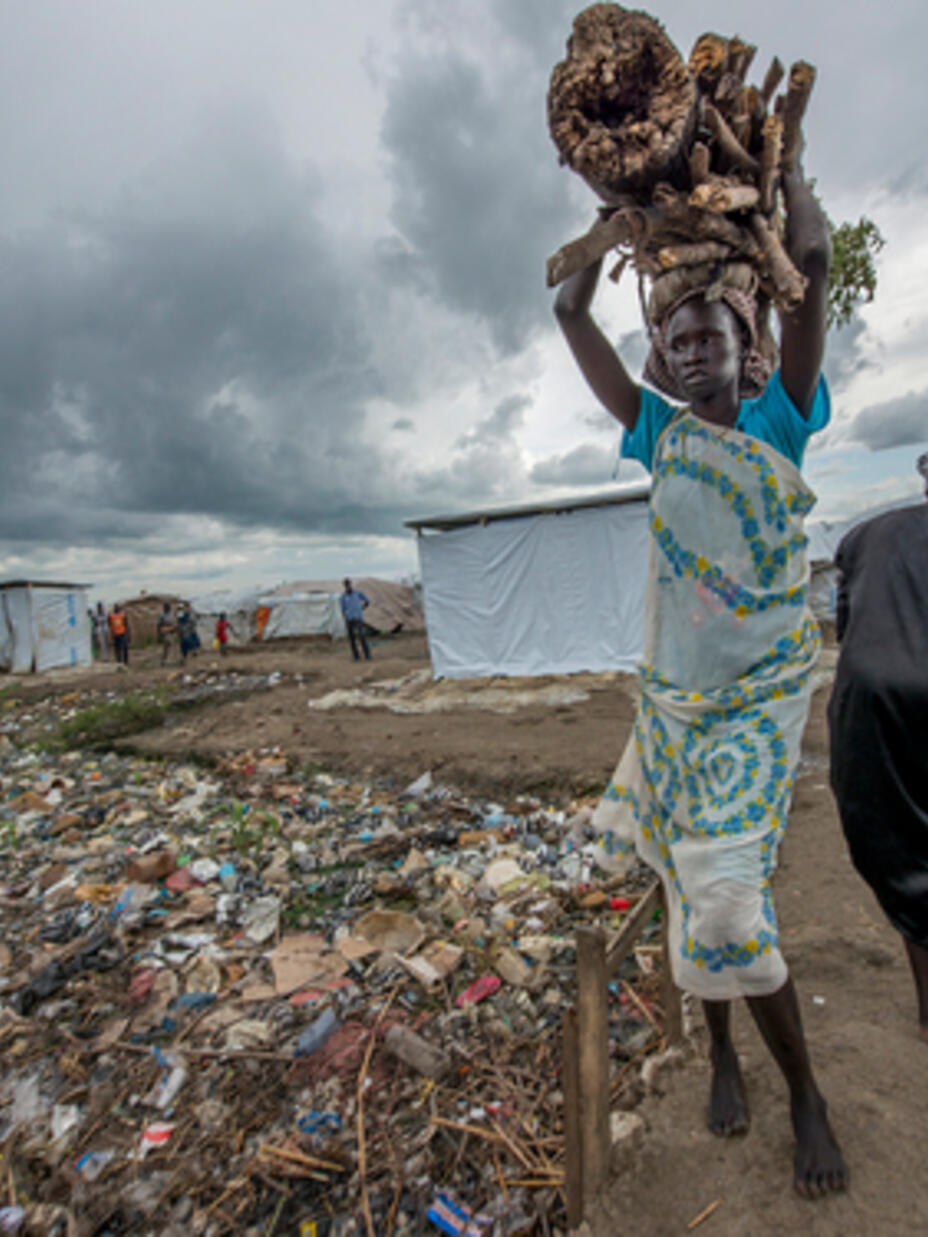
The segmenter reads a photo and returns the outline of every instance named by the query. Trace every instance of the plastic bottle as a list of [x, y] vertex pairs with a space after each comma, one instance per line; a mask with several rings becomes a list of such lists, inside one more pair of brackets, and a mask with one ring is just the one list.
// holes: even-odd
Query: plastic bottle
[[312, 1054], [320, 1048], [340, 1025], [337, 1017], [333, 1009], [329, 1007], [320, 1014], [315, 1020], [300, 1036], [295, 1047], [295, 1055], [299, 1057]]

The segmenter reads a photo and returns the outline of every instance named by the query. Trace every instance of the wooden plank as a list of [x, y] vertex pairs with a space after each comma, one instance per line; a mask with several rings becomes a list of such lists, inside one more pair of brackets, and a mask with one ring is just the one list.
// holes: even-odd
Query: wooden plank
[[611, 978], [631, 952], [639, 936], [660, 904], [661, 891], [659, 879], [655, 879], [629, 914], [608, 950], [605, 963], [607, 980]]
[[585, 1219], [592, 1205], [607, 1185], [610, 1159], [609, 1101], [608, 1008], [605, 939], [602, 929], [598, 927], [578, 927], [576, 935], [578, 978], [578, 1033], [579, 1055], [580, 1139], [583, 1168], [582, 1182]]
[[674, 981], [670, 954], [669, 931], [669, 915], [664, 891], [662, 886], [659, 894], [662, 913], [661, 933], [662, 955], [662, 993], [664, 1009], [664, 1033], [669, 1046], [677, 1045], [683, 1041], [683, 1027], [681, 994]]
[[581, 1143], [579, 1081], [579, 1049], [578, 1020], [576, 1006], [564, 1011], [562, 1019], [562, 1087], [564, 1098], [565, 1186], [568, 1228], [574, 1230], [579, 1228], [583, 1220], [583, 1185]]

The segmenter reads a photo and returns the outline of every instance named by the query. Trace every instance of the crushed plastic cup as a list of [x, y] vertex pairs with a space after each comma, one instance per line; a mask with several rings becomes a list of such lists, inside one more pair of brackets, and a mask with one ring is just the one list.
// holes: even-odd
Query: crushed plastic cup
[[115, 1157], [115, 1152], [108, 1150], [88, 1152], [80, 1156], [73, 1165], [75, 1170], [87, 1183], [97, 1180], [107, 1166]]
[[338, 1114], [331, 1112], [314, 1110], [298, 1120], [298, 1128], [301, 1133], [319, 1138], [339, 1131], [342, 1127], [342, 1122]]
[[480, 977], [467, 987], [457, 998], [455, 1003], [460, 1009], [478, 1003], [499, 990], [502, 985], [502, 981], [500, 977], [494, 974], [489, 974]]
[[452, 1237], [484, 1237], [492, 1222], [492, 1218], [474, 1214], [471, 1210], [457, 1201], [449, 1192], [438, 1192], [427, 1212], [427, 1217], [438, 1229]]
[[23, 1207], [18, 1205], [0, 1206], [0, 1233], [14, 1235], [19, 1233], [25, 1220], [25, 1211]]
[[175, 1128], [174, 1123], [154, 1123], [143, 1130], [136, 1155], [138, 1159], [143, 1159], [152, 1149], [160, 1149], [168, 1143]]

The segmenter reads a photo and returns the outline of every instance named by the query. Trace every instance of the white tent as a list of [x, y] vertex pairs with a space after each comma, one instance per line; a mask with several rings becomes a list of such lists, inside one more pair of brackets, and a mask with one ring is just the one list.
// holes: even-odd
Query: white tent
[[92, 661], [86, 585], [16, 580], [0, 583], [0, 668], [18, 672], [40, 671], [61, 666], [88, 666]]
[[261, 594], [256, 591], [219, 590], [209, 593], [200, 594], [191, 598], [190, 602], [197, 624], [197, 633], [203, 647], [209, 649], [214, 641], [216, 623], [221, 613], [225, 613], [230, 625], [230, 641], [234, 644], [244, 644], [256, 638], [258, 605]]
[[[642, 650], [648, 533], [647, 486], [579, 500], [409, 521], [417, 532], [427, 629], [434, 676], [456, 678], [496, 675], [529, 675], [635, 669]], [[808, 524], [811, 608], [818, 619], [834, 618], [836, 594], [835, 552], [842, 537], [853, 526], [879, 512], [871, 510], [837, 522], [819, 521]]]
[[[316, 591], [263, 598], [259, 603], [259, 632], [261, 640], [314, 635], [327, 635], [333, 638], [346, 636], [346, 626], [336, 593]], [[266, 607], [268, 613], [262, 625], [260, 617]]]
[[635, 668], [642, 646], [648, 532], [647, 487], [640, 486], [586, 499], [407, 522], [417, 531], [429, 647], [435, 676], [457, 678], [496, 675], [533, 675]]

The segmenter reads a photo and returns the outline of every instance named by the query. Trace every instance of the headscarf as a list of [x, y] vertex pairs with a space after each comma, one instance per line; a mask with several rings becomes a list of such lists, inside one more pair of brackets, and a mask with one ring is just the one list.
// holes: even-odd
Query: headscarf
[[740, 399], [757, 398], [764, 390], [774, 369], [774, 361], [760, 343], [757, 320], [757, 282], [755, 273], [745, 263], [729, 263], [719, 272], [714, 266], [688, 267], [686, 285], [680, 292], [679, 269], [655, 280], [647, 308], [651, 345], [643, 373], [644, 379], [674, 399], [686, 402], [686, 396], [673, 377], [667, 354], [666, 327], [673, 313], [688, 300], [699, 297], [708, 301], [720, 300], [728, 305], [746, 332], [747, 342], [742, 364], [739, 392]]

